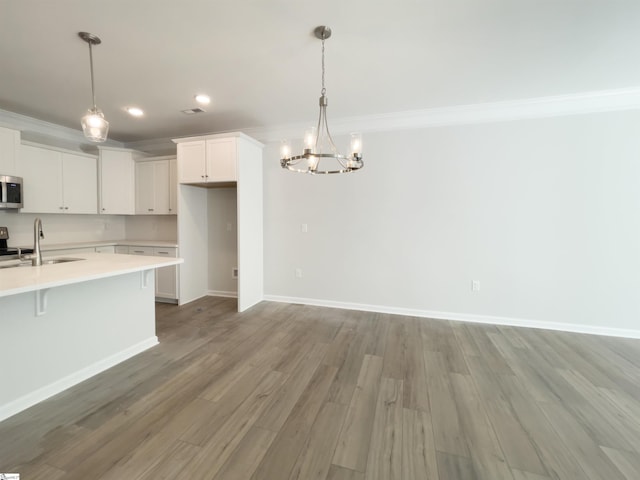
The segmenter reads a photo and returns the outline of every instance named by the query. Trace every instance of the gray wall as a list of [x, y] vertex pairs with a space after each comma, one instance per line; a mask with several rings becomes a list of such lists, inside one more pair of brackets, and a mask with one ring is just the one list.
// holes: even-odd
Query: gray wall
[[[276, 142], [265, 148], [265, 292], [268, 298], [429, 316], [639, 336], [640, 332], [640, 185], [640, 112], [626, 111], [540, 119], [365, 134], [365, 169], [349, 175], [312, 177], [281, 170]], [[480, 280], [480, 292], [471, 291], [472, 280]], [[303, 278], [295, 278], [295, 268], [303, 269]], [[308, 224], [308, 233], [301, 233], [301, 223]]]

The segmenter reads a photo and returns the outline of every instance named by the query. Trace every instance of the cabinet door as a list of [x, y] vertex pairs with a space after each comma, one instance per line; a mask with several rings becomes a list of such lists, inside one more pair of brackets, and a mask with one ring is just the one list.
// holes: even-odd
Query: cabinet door
[[177, 151], [178, 183], [201, 183], [206, 181], [206, 153], [205, 140], [181, 143], [177, 144]]
[[[155, 295], [162, 298], [175, 299], [177, 298], [177, 267], [176, 265], [156, 269], [156, 290]], [[177, 248], [156, 248], [154, 250], [154, 255], [158, 256], [175, 258], [177, 255]]]
[[118, 254], [129, 254], [129, 246], [123, 245], [116, 245], [115, 248], [115, 253]]
[[100, 149], [99, 170], [100, 208], [100, 214], [135, 214], [135, 201], [134, 162], [131, 152], [105, 149]]
[[169, 171], [169, 160], [158, 160], [153, 162], [154, 198], [154, 214], [169, 214], [170, 196], [169, 188], [170, 190], [169, 180], [170, 176]]
[[0, 174], [5, 175], [18, 175], [17, 154], [20, 147], [20, 132], [15, 130], [0, 127]]
[[222, 139], [211, 139], [206, 141], [207, 173], [207, 182], [232, 182], [237, 181], [236, 150], [236, 138], [224, 138]]
[[154, 181], [154, 162], [138, 162], [135, 167], [136, 187], [136, 214], [153, 214], [155, 209], [154, 200], [154, 192], [155, 188]]
[[112, 253], [110, 254], [116, 253], [115, 248], [116, 250], [116, 247], [112, 245], [107, 245], [109, 246], [103, 246], [95, 247], [95, 252], [98, 253]]
[[177, 214], [177, 182], [177, 162], [174, 158], [173, 160], [169, 160], [169, 214]]
[[62, 166], [64, 213], [83, 214], [97, 214], [97, 159], [88, 157], [64, 153], [62, 155]]
[[21, 211], [25, 213], [64, 213], [62, 178], [62, 156], [60, 152], [23, 144], [20, 151], [21, 156], [19, 173], [23, 177], [24, 199], [24, 206]]

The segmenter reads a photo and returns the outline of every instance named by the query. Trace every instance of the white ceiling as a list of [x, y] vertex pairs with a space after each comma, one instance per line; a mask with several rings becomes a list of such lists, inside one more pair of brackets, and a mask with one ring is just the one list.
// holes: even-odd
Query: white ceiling
[[[0, 108], [77, 129], [82, 115], [91, 106], [88, 47], [76, 34], [84, 30], [100, 36], [103, 43], [94, 49], [97, 103], [111, 124], [110, 139], [128, 142], [316, 120], [320, 84], [320, 41], [311, 35], [316, 25], [329, 25], [334, 35], [326, 42], [329, 120], [345, 117], [640, 86], [640, 2], [633, 0], [331, 0], [323, 1], [287, 0], [0, 0]], [[195, 107], [193, 94], [206, 91], [213, 99], [205, 114], [186, 116], [179, 110]], [[144, 108], [146, 115], [138, 120], [127, 116], [123, 108], [132, 105]]]

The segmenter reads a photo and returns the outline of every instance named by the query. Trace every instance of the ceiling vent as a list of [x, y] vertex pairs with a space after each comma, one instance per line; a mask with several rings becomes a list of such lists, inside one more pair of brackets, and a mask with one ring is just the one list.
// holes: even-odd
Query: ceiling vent
[[183, 113], [187, 115], [191, 115], [201, 113], [205, 113], [205, 110], [201, 108], [197, 107], [195, 108], [182, 110], [182, 114]]

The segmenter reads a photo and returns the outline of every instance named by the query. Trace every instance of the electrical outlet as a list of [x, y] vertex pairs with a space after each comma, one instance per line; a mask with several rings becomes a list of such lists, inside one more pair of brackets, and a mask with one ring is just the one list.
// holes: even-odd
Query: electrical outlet
[[296, 268], [295, 271], [295, 277], [300, 279], [303, 278], [303, 272], [301, 268]]
[[0, 239], [8, 239], [9, 237], [8, 232], [8, 228], [3, 226], [1, 227], [0, 228]]
[[232, 279], [238, 279], [238, 267], [233, 267], [232, 270]]
[[472, 281], [471, 290], [475, 292], [480, 291], [480, 281], [478, 280], [474, 280]]
[[301, 225], [301, 232], [304, 233], [308, 233], [308, 224], [304, 223], [302, 224]]

